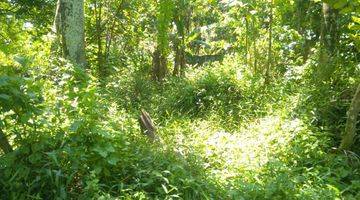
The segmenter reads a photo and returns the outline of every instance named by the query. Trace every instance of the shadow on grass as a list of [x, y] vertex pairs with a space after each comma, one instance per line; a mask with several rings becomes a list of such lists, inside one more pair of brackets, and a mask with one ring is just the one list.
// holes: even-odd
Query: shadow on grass
[[23, 144], [14, 152], [0, 157], [0, 196], [3, 200], [16, 198], [23, 199], [55, 199], [80, 198], [84, 199], [106, 197], [113, 197], [137, 199], [148, 198], [163, 199], [168, 198], [199, 199], [218, 199], [224, 196], [224, 192], [216, 183], [211, 181], [203, 171], [201, 165], [194, 155], [192, 160], [186, 160], [173, 151], [162, 148], [161, 144], [151, 144], [142, 138], [136, 137], [123, 137], [105, 138], [96, 134], [90, 135], [78, 135], [62, 136], [60, 133], [57, 137], [43, 136]]

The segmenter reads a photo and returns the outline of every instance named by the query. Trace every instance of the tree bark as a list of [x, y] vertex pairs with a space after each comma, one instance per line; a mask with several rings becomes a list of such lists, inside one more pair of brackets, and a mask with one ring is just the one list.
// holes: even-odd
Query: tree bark
[[247, 14], [245, 16], [245, 25], [246, 29], [245, 48], [246, 48], [245, 51], [246, 49], [245, 56], [245, 64], [247, 65], [249, 64], [248, 60], [249, 54], [249, 27], [248, 16], [247, 16], [249, 11], [247, 9]]
[[176, 35], [173, 43], [174, 43], [173, 47], [174, 46], [175, 57], [174, 60], [174, 65], [173, 76], [179, 76], [180, 70], [180, 44], [179, 40]]
[[269, 29], [268, 31], [269, 35], [268, 52], [268, 61], [266, 70], [265, 79], [265, 84], [268, 84], [270, 81], [270, 71], [272, 67], [272, 32], [273, 14], [273, 0], [271, 0], [270, 9]]
[[153, 70], [152, 77], [153, 75], [153, 80], [155, 80], [161, 82], [165, 77], [167, 73], [167, 60], [165, 56], [163, 55], [159, 49], [158, 49], [154, 51], [153, 56], [152, 64]]
[[84, 0], [58, 0], [58, 4], [55, 19], [56, 27], [58, 35], [61, 37], [61, 41], [63, 52], [63, 56], [78, 65], [85, 67], [86, 65], [85, 49], [84, 12]]
[[141, 114], [139, 118], [139, 122], [142, 133], [144, 134], [149, 138], [151, 142], [153, 142], [159, 139], [157, 135], [156, 134], [156, 129], [149, 114], [144, 110], [141, 110]]
[[256, 41], [257, 37], [255, 33], [255, 30], [256, 28], [254, 19], [252, 18], [252, 28], [253, 42], [252, 40], [253, 44], [253, 56], [252, 54], [253, 60], [253, 66], [254, 74], [257, 74], [257, 55], [258, 57], [257, 50]]
[[[105, 48], [104, 57], [105, 63], [107, 63], [109, 62], [110, 52], [110, 48], [114, 39], [114, 32], [116, 25], [117, 19], [116, 17], [121, 11], [122, 13], [125, 1], [126, 0], [122, 0], [117, 7], [116, 11], [113, 13], [111, 13], [110, 12], [108, 17], [110, 20], [109, 24], [112, 24], [107, 26], [106, 35]], [[109, 4], [109, 11], [111, 7]]]
[[102, 20], [102, 9], [103, 5], [101, 1], [101, 0], [98, 1], [100, 2], [96, 2], [95, 5], [96, 26], [97, 42], [98, 49], [97, 54], [97, 58], [98, 72], [100, 80], [102, 80], [106, 78], [107, 74], [107, 70], [104, 64], [103, 54], [102, 35], [103, 29], [101, 24]]
[[339, 149], [344, 150], [349, 150], [354, 143], [356, 134], [356, 130], [357, 120], [360, 110], [360, 85], [359, 85], [355, 94], [350, 105], [349, 111], [348, 111], [347, 115], [348, 115], [346, 124], [345, 128], [345, 132], [342, 139]]
[[186, 62], [185, 52], [185, 48], [182, 40], [177, 38], [176, 37], [174, 44], [175, 58], [174, 65], [173, 76], [183, 76], [184, 74]]
[[2, 130], [0, 128], [0, 147], [5, 154], [9, 153], [13, 151], [12, 147], [9, 142]]
[[323, 3], [323, 24], [322, 41], [327, 50], [332, 54], [336, 51], [337, 44], [339, 39], [338, 36], [338, 26], [336, 21], [338, 15], [338, 11], [330, 7], [327, 3]]
[[320, 34], [320, 42], [321, 46], [320, 53], [320, 57], [319, 62], [322, 66], [327, 67], [332, 64], [328, 61], [336, 52], [337, 48], [337, 44], [339, 40], [338, 31], [338, 27], [336, 22], [337, 16], [337, 11], [330, 6], [329, 4], [325, 3], [323, 3], [322, 8], [322, 20]]

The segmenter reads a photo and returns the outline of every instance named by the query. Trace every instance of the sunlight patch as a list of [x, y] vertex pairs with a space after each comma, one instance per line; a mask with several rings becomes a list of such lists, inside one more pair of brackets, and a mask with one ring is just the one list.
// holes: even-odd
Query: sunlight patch
[[[290, 141], [302, 128], [302, 123], [299, 119], [285, 120], [278, 116], [268, 116], [257, 120], [247, 125], [232, 133], [222, 130], [214, 130], [214, 124], [203, 121], [196, 124], [193, 128], [196, 133], [188, 145], [195, 153], [200, 153], [204, 160], [204, 167], [212, 174], [218, 176], [217, 178], [225, 180], [226, 179], [237, 176], [241, 171], [254, 170], [260, 170], [263, 165], [276, 156], [276, 154], [284, 150]], [[183, 137], [181, 141], [185, 141]]]

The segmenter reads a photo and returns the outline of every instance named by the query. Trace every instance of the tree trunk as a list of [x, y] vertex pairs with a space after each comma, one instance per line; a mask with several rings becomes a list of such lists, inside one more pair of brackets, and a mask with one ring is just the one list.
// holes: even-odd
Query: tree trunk
[[154, 51], [153, 55], [153, 59], [152, 63], [153, 69], [152, 73], [153, 79], [154, 80], [161, 82], [165, 77], [167, 72], [167, 60], [165, 56], [163, 55], [159, 49], [158, 49]]
[[180, 72], [180, 44], [179, 40], [175, 35], [174, 44], [174, 48], [175, 56], [174, 65], [173, 76], [179, 76]]
[[180, 49], [179, 61], [180, 65], [179, 63], [180, 67], [180, 76], [184, 77], [185, 75], [186, 60], [185, 53], [185, 47], [183, 44]]
[[321, 34], [322, 38], [322, 42], [324, 46], [329, 52], [331, 54], [333, 54], [336, 50], [337, 44], [339, 39], [338, 32], [338, 26], [336, 21], [338, 15], [338, 11], [330, 7], [330, 5], [326, 3], [323, 3], [323, 29]]
[[257, 50], [256, 41], [257, 37], [255, 33], [255, 27], [256, 29], [254, 19], [252, 19], [252, 27], [253, 43], [253, 56], [252, 54], [253, 60], [253, 66], [254, 74], [257, 74]]
[[356, 134], [356, 130], [357, 120], [360, 110], [360, 85], [359, 85], [350, 105], [349, 111], [348, 111], [347, 115], [348, 115], [346, 124], [345, 128], [345, 132], [344, 134], [339, 148], [343, 150], [349, 150], [354, 143]]
[[[112, 44], [112, 42], [114, 38], [114, 31], [116, 27], [116, 24], [117, 20], [116, 16], [122, 12], [124, 6], [125, 0], [122, 0], [119, 4], [117, 8], [115, 13], [106, 12], [110, 15], [107, 17], [111, 19], [111, 22], [108, 23], [112, 25], [107, 26], [106, 32], [105, 51], [103, 55], [104, 55], [104, 59], [106, 64], [109, 63], [110, 52], [110, 48]], [[111, 4], [109, 1], [108, 9], [111, 10]]]
[[303, 36], [305, 27], [303, 27], [304, 22], [307, 22], [307, 17], [308, 11], [306, 10], [307, 4], [308, 1], [310, 6], [311, 2], [312, 1], [304, 0], [297, 0], [296, 3], [296, 16], [294, 16], [296, 21], [296, 29], [301, 36], [302, 34]]
[[12, 152], [13, 150], [10, 144], [2, 130], [0, 128], [0, 147], [5, 154]]
[[[245, 17], [246, 34], [245, 43], [246, 48], [245, 57], [245, 62], [246, 66], [247, 66], [249, 62], [248, 63], [249, 51], [249, 26], [248, 17], [247, 15], [249, 14], [246, 14]], [[247, 11], [248, 13], [248, 10]]]
[[104, 64], [103, 54], [102, 35], [103, 30], [101, 25], [102, 19], [102, 8], [103, 6], [101, 0], [98, 1], [100, 2], [96, 2], [95, 5], [96, 26], [97, 38], [97, 47], [98, 45], [97, 57], [98, 73], [100, 80], [102, 80], [106, 78], [107, 74], [107, 70]]
[[186, 62], [185, 53], [185, 49], [183, 43], [184, 42], [180, 40], [182, 39], [175, 39], [174, 46], [175, 56], [174, 67], [173, 76], [183, 76], [184, 74]]
[[338, 28], [336, 23], [337, 15], [337, 11], [331, 8], [329, 4], [323, 2], [322, 11], [323, 16], [322, 20], [320, 34], [320, 42], [321, 46], [320, 53], [320, 57], [319, 61], [320, 65], [322, 65], [321, 69], [327, 67], [331, 66], [331, 62], [329, 62], [329, 59], [335, 55], [337, 48], [337, 44], [339, 40], [338, 32]]
[[258, 56], [257, 52], [256, 41], [254, 38], [253, 45], [253, 63], [254, 67], [253, 65], [254, 70], [254, 74], [257, 74], [258, 71], [257, 66], [257, 54]]
[[270, 9], [269, 29], [268, 31], [269, 35], [268, 52], [268, 61], [266, 70], [265, 79], [265, 84], [268, 84], [270, 81], [270, 71], [272, 67], [272, 32], [273, 14], [273, 0], [271, 0]]
[[329, 58], [328, 51], [328, 43], [326, 39], [327, 26], [329, 17], [330, 7], [327, 3], [323, 3], [322, 10], [323, 17], [321, 22], [320, 41], [321, 46], [320, 49], [320, 54], [319, 61], [320, 65], [326, 65], [328, 62], [328, 56]]
[[58, 4], [56, 14], [56, 18], [55, 20], [57, 32], [61, 39], [62, 46], [63, 52], [63, 56], [78, 65], [85, 67], [86, 65], [85, 49], [84, 16], [84, 0], [58, 0]]

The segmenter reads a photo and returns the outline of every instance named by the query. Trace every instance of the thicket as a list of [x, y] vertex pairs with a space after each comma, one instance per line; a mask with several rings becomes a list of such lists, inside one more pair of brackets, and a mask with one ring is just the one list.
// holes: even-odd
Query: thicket
[[[148, 1], [97, 1], [85, 2], [87, 67], [73, 63], [61, 55], [61, 45], [54, 34], [44, 34], [51, 25], [47, 17], [55, 14], [55, 2], [35, 2], [31, 5], [22, 1], [4, 2], [0, 7], [9, 14], [0, 14], [0, 60], [0, 148], [0, 199], [6, 199], [360, 199], [359, 141], [357, 136], [351, 149], [339, 150], [350, 104], [360, 80], [359, 59], [359, 34], [358, 1], [297, 1], [293, 3], [282, 1], [232, 1], [227, 4], [214, 1], [175, 1], [167, 0], [156, 3]], [[152, 143], [141, 131], [138, 120], [142, 108], [148, 112], [155, 123], [160, 140]], [[326, 28], [320, 19], [324, 18], [323, 3], [336, 10], [337, 33], [323, 32]], [[165, 57], [166, 72], [164, 77], [154, 80], [155, 57], [153, 53], [159, 50]], [[324, 38], [339, 39], [334, 53], [330, 48]], [[188, 54], [200, 62], [181, 66], [189, 61]], [[177, 61], [179, 73], [170, 72]], [[39, 9], [44, 9], [46, 16], [39, 15]]]

